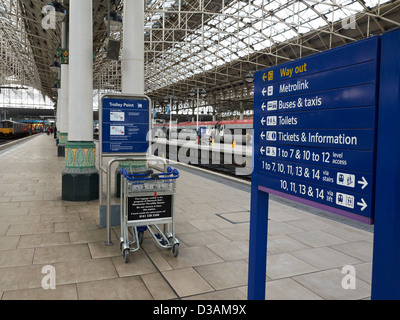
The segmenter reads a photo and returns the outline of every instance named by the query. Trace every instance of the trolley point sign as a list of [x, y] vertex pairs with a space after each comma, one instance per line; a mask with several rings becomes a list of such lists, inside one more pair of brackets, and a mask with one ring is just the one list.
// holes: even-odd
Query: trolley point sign
[[101, 141], [102, 153], [107, 154], [144, 154], [148, 151], [149, 141], [147, 137], [150, 127], [150, 106], [149, 99], [145, 96], [140, 97], [120, 95], [106, 95], [102, 97], [101, 106]]
[[255, 74], [254, 101], [254, 169], [252, 175], [251, 198], [248, 294], [248, 299], [265, 299], [266, 261], [269, 193], [277, 195], [366, 223], [374, 224], [373, 262], [371, 292], [371, 299], [400, 299], [400, 253], [398, 249], [400, 234], [396, 226], [400, 226], [400, 198], [398, 194], [400, 187], [400, 88], [400, 29], [396, 29], [377, 36], [260, 71]]
[[377, 98], [378, 38], [374, 37], [363, 41], [258, 72], [255, 77], [254, 128], [255, 142], [255, 169], [258, 173], [258, 189], [368, 223], [373, 222], [373, 201], [376, 128]]

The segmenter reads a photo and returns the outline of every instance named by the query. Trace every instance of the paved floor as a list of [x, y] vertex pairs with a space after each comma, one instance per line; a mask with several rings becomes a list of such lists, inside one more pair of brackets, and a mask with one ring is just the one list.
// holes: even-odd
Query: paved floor
[[[99, 202], [67, 202], [61, 200], [61, 173], [64, 167], [64, 158], [57, 158], [54, 137], [43, 134], [28, 139], [21, 144], [0, 152], [0, 296], [2, 300], [12, 299], [246, 299], [247, 287], [250, 194], [247, 187], [238, 188], [236, 183], [229, 184], [218, 178], [210, 180], [205, 174], [196, 175], [194, 171], [182, 170], [175, 201], [177, 235], [181, 242], [179, 256], [175, 258], [170, 252], [159, 249], [147, 235], [140, 250], [132, 254], [130, 263], [124, 264], [118, 245], [108, 247], [104, 245], [106, 237], [105, 229], [99, 229]], [[267, 299], [368, 299], [370, 295], [372, 248], [373, 233], [271, 200], [267, 268]], [[356, 289], [342, 289], [342, 281], [345, 276], [342, 272], [343, 265], [355, 266], [356, 273]], [[48, 283], [43, 268], [48, 265], [53, 266], [56, 273], [56, 290], [44, 290], [41, 282]], [[119, 228], [113, 228], [114, 243], [118, 243]]]

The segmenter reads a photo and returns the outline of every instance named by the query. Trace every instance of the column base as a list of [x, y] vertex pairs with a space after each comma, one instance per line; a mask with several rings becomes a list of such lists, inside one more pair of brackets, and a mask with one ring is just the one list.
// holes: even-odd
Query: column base
[[58, 132], [57, 135], [57, 149], [58, 147], [57, 155], [60, 157], [65, 157], [65, 145], [67, 144], [68, 140], [68, 134], [66, 133]]
[[65, 157], [65, 145], [61, 144], [58, 144], [57, 147], [57, 156], [60, 157]]
[[62, 174], [62, 200], [71, 201], [86, 201], [97, 200], [99, 197], [99, 175], [97, 169], [93, 168], [84, 169], [70, 168], [66, 168]]

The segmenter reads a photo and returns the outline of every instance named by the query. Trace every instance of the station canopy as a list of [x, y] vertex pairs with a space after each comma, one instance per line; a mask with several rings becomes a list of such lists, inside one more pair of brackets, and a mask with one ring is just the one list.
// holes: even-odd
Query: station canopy
[[[201, 99], [206, 113], [229, 114], [233, 112], [251, 110], [253, 99], [253, 84], [245, 79], [256, 71], [385, 32], [400, 26], [400, 0], [296, 0], [292, 1], [274, 0], [143, 0], [145, 9], [144, 22], [145, 59], [145, 93], [151, 97], [160, 108], [164, 105], [165, 98], [172, 99], [183, 114], [192, 108], [190, 90], [204, 89], [207, 94]], [[61, 24], [57, 23], [54, 29], [43, 29], [42, 22], [44, 15], [41, 9], [51, 1], [33, 0], [0, 0], [0, 87], [4, 88], [13, 86], [35, 88], [45, 97], [49, 97], [55, 102], [53, 87], [57, 76], [50, 68], [57, 50], [61, 48]], [[108, 37], [121, 41], [121, 56], [122, 48], [123, 27], [109, 32], [104, 18], [108, 11], [108, 1], [116, 5], [116, 10], [123, 16], [123, 0], [93, 0], [94, 95], [105, 92], [119, 92], [121, 88], [121, 61], [106, 60], [106, 41]], [[68, 0], [57, 0], [68, 8]]]

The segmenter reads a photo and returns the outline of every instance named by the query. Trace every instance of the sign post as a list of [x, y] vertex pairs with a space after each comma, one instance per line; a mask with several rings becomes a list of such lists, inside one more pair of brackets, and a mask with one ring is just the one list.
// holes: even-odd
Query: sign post
[[254, 170], [252, 178], [252, 192], [250, 234], [248, 299], [265, 299], [266, 248], [268, 211], [268, 194], [270, 193], [362, 222], [372, 224], [374, 220], [374, 207], [378, 88], [380, 37], [373, 37], [261, 71], [255, 73], [254, 100]]
[[400, 69], [400, 29], [383, 34], [381, 38], [381, 58], [379, 112], [376, 180], [375, 215], [374, 236], [371, 299], [400, 299], [400, 199], [399, 195], [400, 185]]

